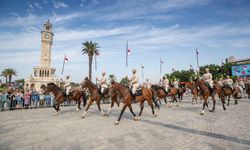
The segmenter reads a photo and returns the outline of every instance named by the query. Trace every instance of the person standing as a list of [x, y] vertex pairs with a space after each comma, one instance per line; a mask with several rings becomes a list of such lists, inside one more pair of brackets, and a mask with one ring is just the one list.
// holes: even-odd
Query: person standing
[[30, 101], [31, 99], [31, 95], [30, 91], [26, 91], [24, 95], [24, 108], [27, 109], [29, 108]]

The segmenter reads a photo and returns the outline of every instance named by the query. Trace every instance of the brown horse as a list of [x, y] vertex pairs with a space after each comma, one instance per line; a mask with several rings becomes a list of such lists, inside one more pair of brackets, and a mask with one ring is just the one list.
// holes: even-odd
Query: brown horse
[[211, 93], [208, 87], [203, 80], [196, 79], [195, 83], [201, 93], [202, 96], [204, 100], [203, 102], [203, 106], [202, 110], [201, 115], [203, 115], [205, 111], [205, 109], [204, 111], [206, 105], [209, 109], [208, 103], [208, 99], [210, 95], [212, 98], [213, 103], [213, 107], [211, 111], [209, 108], [210, 112], [214, 112], [215, 110], [215, 103], [216, 103], [214, 94]]
[[157, 97], [160, 104], [161, 104], [161, 101], [159, 100], [164, 99], [164, 100], [167, 105], [167, 101], [166, 98], [168, 95], [167, 91], [165, 91], [164, 87], [163, 87], [156, 85], [152, 85], [151, 87], [153, 94]]
[[[109, 95], [109, 88], [108, 88], [104, 90], [104, 92], [101, 97], [104, 99], [108, 99], [111, 98], [111, 107], [108, 109], [107, 114], [108, 116], [113, 107], [115, 103], [116, 103], [119, 109], [120, 109], [120, 101], [118, 101], [119, 93], [117, 91], [113, 93], [111, 94], [113, 95]], [[100, 89], [99, 90], [100, 92]]]
[[107, 115], [102, 111], [100, 106], [101, 94], [97, 86], [98, 85], [96, 85], [90, 80], [86, 77], [82, 83], [82, 88], [87, 88], [90, 94], [90, 96], [88, 104], [86, 108], [86, 109], [82, 115], [82, 119], [85, 118], [85, 114], [86, 115], [88, 110], [94, 101], [96, 102], [98, 109], [103, 116]]
[[183, 95], [186, 91], [186, 90], [185, 86], [182, 86], [181, 84], [180, 88], [177, 93], [178, 97], [179, 100], [183, 100]]
[[57, 112], [53, 115], [57, 115], [59, 110], [60, 110], [60, 104], [67, 100], [67, 99], [73, 101], [71, 100], [75, 100], [78, 104], [76, 112], [77, 111], [81, 109], [80, 105], [81, 103], [81, 98], [83, 99], [84, 105], [85, 107], [87, 99], [84, 92], [78, 89], [75, 89], [71, 92], [70, 92], [69, 96], [66, 96], [64, 90], [63, 90], [56, 85], [57, 84], [52, 83], [48, 83], [47, 86], [43, 85], [41, 86], [41, 90], [42, 88], [44, 94], [47, 94], [51, 92], [54, 94], [55, 98], [55, 104], [53, 106]]
[[250, 83], [248, 83], [250, 82], [246, 83], [245, 88], [246, 86], [246, 94], [248, 95], [248, 99], [250, 99]]
[[153, 101], [158, 108], [159, 108], [158, 104], [157, 103], [153, 97], [153, 94], [150, 89], [144, 88], [146, 87], [141, 87], [142, 89], [142, 95], [140, 96], [136, 96], [135, 101], [136, 102], [140, 102], [140, 106], [141, 106], [140, 112], [137, 118], [132, 108], [133, 98], [130, 90], [128, 87], [121, 84], [117, 82], [111, 81], [111, 85], [109, 88], [109, 95], [111, 95], [117, 91], [123, 100], [124, 104], [118, 119], [115, 124], [116, 125], [118, 125], [120, 121], [123, 114], [127, 107], [129, 107], [130, 111], [132, 114], [134, 118], [134, 120], [139, 120], [143, 110], [144, 106], [145, 99], [151, 107], [152, 111], [152, 113], [155, 117], [157, 116], [154, 110], [153, 103]]
[[194, 100], [195, 100], [197, 105], [198, 95], [199, 97], [199, 92], [194, 82], [189, 82], [186, 84], [186, 88], [190, 89], [191, 91], [192, 96], [193, 94], [192, 100], [192, 104], [194, 104]]
[[215, 94], [216, 93], [221, 100], [222, 105], [224, 110], [226, 110], [225, 105], [225, 99], [222, 94], [223, 94], [223, 90], [221, 85], [217, 84], [214, 84], [213, 88], [214, 87]]
[[232, 90], [229, 86], [225, 85], [222, 87], [222, 92], [221, 96], [224, 100], [227, 96], [228, 100], [227, 106], [229, 106], [230, 100], [231, 95], [234, 99], [235, 101], [235, 104], [238, 104], [238, 97], [240, 93], [240, 88], [236, 86], [234, 86]]
[[172, 97], [171, 98], [171, 102], [176, 102], [174, 101], [178, 102], [177, 99], [177, 97], [176, 97], [178, 93], [178, 89], [174, 87], [170, 87], [169, 90], [168, 96]]

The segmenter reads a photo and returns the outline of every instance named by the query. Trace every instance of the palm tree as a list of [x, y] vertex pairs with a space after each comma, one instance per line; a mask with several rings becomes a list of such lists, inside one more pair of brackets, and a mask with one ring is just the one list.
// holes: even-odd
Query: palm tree
[[6, 79], [6, 85], [7, 83], [7, 77], [9, 80], [9, 87], [11, 84], [12, 76], [17, 76], [17, 71], [16, 70], [11, 68], [8, 68], [3, 70], [1, 75], [5, 77]]
[[5, 82], [7, 86], [7, 79], [8, 75], [6, 69], [1, 72], [1, 76], [5, 77]]
[[82, 47], [83, 56], [84, 54], [88, 55], [89, 59], [89, 79], [92, 80], [92, 66], [93, 56], [95, 55], [99, 55], [99, 52], [98, 47], [99, 49], [98, 43], [96, 43], [91, 41], [87, 41], [81, 44], [83, 44], [83, 49]]

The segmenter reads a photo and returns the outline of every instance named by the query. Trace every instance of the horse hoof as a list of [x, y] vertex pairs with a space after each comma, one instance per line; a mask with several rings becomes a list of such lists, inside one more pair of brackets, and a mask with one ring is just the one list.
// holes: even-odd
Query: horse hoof
[[84, 119], [85, 117], [86, 116], [81, 116], [81, 119]]
[[199, 114], [204, 115], [204, 112], [206, 111], [202, 110], [203, 111]]
[[134, 117], [134, 121], [137, 121], [141, 118], [138, 117]]
[[154, 117], [157, 117], [157, 114], [155, 114]]
[[113, 124], [116, 125], [120, 124], [119, 123], [119, 121], [117, 121]]
[[177, 107], [179, 107], [178, 103], [176, 106]]

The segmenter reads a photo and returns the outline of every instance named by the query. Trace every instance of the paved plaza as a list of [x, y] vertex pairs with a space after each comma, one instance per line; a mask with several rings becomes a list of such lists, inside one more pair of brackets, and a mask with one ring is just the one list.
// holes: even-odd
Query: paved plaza
[[[23, 149], [27, 150], [32, 149], [36, 150], [43, 149], [49, 150], [50, 149], [70, 149], [74, 150], [83, 149], [126, 149], [130, 150], [137, 149], [171, 149], [176, 150], [180, 149], [187, 150], [213, 150], [219, 150], [223, 149], [228, 150], [250, 150], [250, 100], [246, 99], [241, 99], [238, 105], [234, 105], [232, 100], [226, 111], [222, 110], [221, 104], [217, 98], [216, 111], [212, 114], [207, 109], [204, 116], [200, 116], [201, 107], [200, 103], [192, 105], [190, 97], [185, 97], [178, 107], [174, 104], [170, 109], [163, 103], [156, 119], [151, 115], [151, 109], [146, 105], [145, 109], [140, 121], [134, 121], [128, 109], [126, 110], [122, 119], [119, 125], [115, 127], [114, 123], [118, 117], [119, 111], [116, 105], [108, 118], [98, 114], [95, 103], [91, 108], [85, 119], [80, 118], [83, 111], [75, 112], [75, 107], [62, 107], [61, 112], [57, 117], [53, 116], [54, 109], [50, 108], [25, 110], [20, 110], [1, 112], [0, 115], [1, 120], [0, 125], [0, 150], [13, 149]], [[133, 104], [134, 110], [138, 115], [139, 109], [139, 104]], [[102, 104], [103, 111], [107, 111], [110, 104]]]

